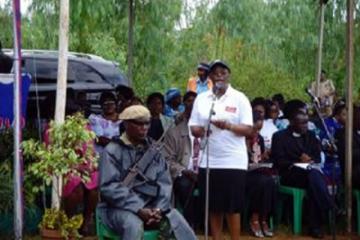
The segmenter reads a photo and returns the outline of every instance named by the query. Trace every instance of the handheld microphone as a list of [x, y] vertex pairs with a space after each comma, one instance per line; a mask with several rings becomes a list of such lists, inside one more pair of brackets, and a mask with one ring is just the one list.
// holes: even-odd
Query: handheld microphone
[[215, 96], [216, 97], [219, 93], [220, 90], [225, 89], [225, 84], [222, 82], [216, 82], [213, 87], [213, 92]]

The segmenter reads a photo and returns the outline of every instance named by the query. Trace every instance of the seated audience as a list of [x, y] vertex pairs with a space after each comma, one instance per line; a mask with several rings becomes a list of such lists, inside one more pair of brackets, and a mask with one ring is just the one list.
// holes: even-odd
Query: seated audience
[[116, 110], [116, 100], [115, 95], [111, 92], [103, 92], [100, 97], [99, 101], [102, 109], [102, 114], [91, 114], [89, 117], [90, 127], [95, 133], [97, 137], [96, 146], [96, 152], [101, 153], [106, 145], [110, 142], [113, 137], [119, 137], [119, 126], [121, 121], [118, 118], [118, 114]]
[[262, 127], [260, 131], [260, 135], [264, 138], [265, 148], [266, 154], [269, 154], [271, 147], [271, 142], [273, 134], [278, 131], [278, 130], [273, 121], [273, 120], [268, 117], [269, 108], [267, 102], [264, 98], [259, 97], [254, 99], [251, 103], [252, 104], [253, 112], [259, 113], [259, 117], [263, 119], [263, 123]]
[[319, 136], [322, 143], [323, 148], [324, 152], [325, 160], [322, 170], [327, 177], [329, 183], [334, 183], [332, 184], [340, 185], [342, 181], [342, 177], [343, 175], [341, 169], [341, 165], [338, 157], [331, 144], [331, 140], [335, 140], [334, 139], [336, 132], [343, 128], [345, 124], [347, 115], [346, 104], [342, 101], [335, 104], [333, 112], [333, 116], [326, 118], [324, 121], [328, 131], [328, 135], [322, 123], [320, 123], [320, 134]]
[[265, 98], [261, 97], [255, 97], [251, 102], [251, 104], [253, 112], [257, 112], [263, 120], [264, 118], [265, 120], [266, 107]]
[[[110, 142], [104, 151], [101, 157], [99, 169], [100, 175], [99, 187], [100, 193], [100, 202], [98, 206], [101, 221], [117, 234], [124, 240], [143, 240], [144, 228], [152, 226], [160, 227], [162, 239], [192, 240], [197, 238], [194, 233], [180, 213], [171, 207], [172, 183], [168, 166], [159, 149], [153, 146], [151, 141], [147, 136], [147, 132], [149, 128], [151, 115], [146, 107], [139, 105], [134, 105], [125, 109], [118, 117], [124, 121], [125, 131], [121, 136], [119, 140]], [[135, 163], [137, 167], [134, 177], [129, 177], [130, 168], [134, 167]]]
[[285, 99], [283, 95], [280, 93], [278, 93], [273, 95], [271, 100], [276, 104], [279, 110], [279, 117], [282, 117], [283, 116], [283, 112], [285, 103]]
[[165, 104], [164, 115], [175, 119], [176, 115], [183, 112], [184, 111], [184, 107], [181, 101], [181, 93], [179, 89], [175, 88], [171, 88], [166, 92], [165, 97]]
[[158, 92], [156, 92], [149, 95], [146, 101], [147, 106], [150, 111], [151, 115], [151, 120], [150, 127], [148, 131], [148, 136], [155, 140], [159, 140], [168, 129], [174, 125], [174, 121], [173, 119], [162, 114], [164, 109], [164, 98], [162, 94]]
[[276, 124], [276, 123], [280, 116], [280, 110], [278, 106], [274, 101], [270, 100], [266, 100], [266, 104], [265, 119], [267, 119], [272, 120], [273, 124], [277, 125]]
[[[352, 177], [353, 187], [357, 189], [360, 189], [360, 108], [358, 107], [354, 107], [353, 126], [353, 131], [352, 154]], [[345, 176], [345, 151], [346, 153], [345, 146], [345, 128], [339, 128], [335, 135], [338, 151], [340, 164], [343, 174], [344, 178]]]
[[[290, 100], [285, 104], [284, 111], [284, 116], [280, 119], [277, 122], [277, 123], [276, 127], [280, 130], [286, 129], [289, 125], [289, 119], [292, 114], [298, 111], [304, 112], [304, 113], [308, 114], [308, 108], [305, 102], [302, 101], [298, 99], [292, 99], [294, 100]], [[320, 132], [320, 131], [312, 121], [308, 121], [308, 130], [312, 131], [318, 136]]]
[[308, 130], [308, 115], [302, 111], [297, 111], [289, 116], [290, 123], [288, 128], [280, 131], [274, 134], [272, 144], [272, 158], [278, 169], [282, 185], [306, 189], [307, 195], [309, 199], [309, 219], [308, 219], [311, 237], [322, 238], [323, 234], [321, 230], [321, 225], [323, 222], [323, 216], [326, 216], [329, 210], [335, 207], [329, 192], [322, 172], [317, 167], [311, 167], [313, 163], [320, 163], [320, 158], [321, 146], [319, 141], [313, 132]]
[[[79, 176], [73, 175], [70, 174], [66, 176], [66, 181], [63, 187], [62, 198], [64, 209], [66, 213], [69, 217], [76, 215], [80, 206], [83, 206], [82, 211], [83, 216], [84, 220], [80, 229], [80, 233], [85, 236], [92, 234], [91, 228], [91, 224], [93, 220], [93, 214], [96, 208], [98, 196], [97, 188], [98, 184], [98, 172], [97, 168], [89, 158], [88, 162], [77, 167], [90, 173], [90, 178], [88, 182], [84, 183]], [[79, 150], [78, 154], [82, 155], [89, 151], [93, 153], [93, 157], [95, 157], [94, 142], [91, 141], [84, 145]], [[67, 104], [66, 109], [66, 115], [72, 115], [81, 112], [81, 108], [77, 105]], [[49, 132], [45, 130], [45, 135], [44, 139], [45, 143], [49, 144]], [[91, 131], [90, 126], [84, 126], [84, 131]]]
[[[268, 222], [269, 217], [274, 211], [274, 206], [276, 201], [277, 187], [270, 168], [259, 168], [253, 169], [251, 167], [247, 174], [246, 182], [246, 186], [249, 207], [250, 219], [250, 229], [252, 234], [256, 237], [272, 237], [274, 233], [270, 230]], [[266, 162], [268, 156], [264, 156], [265, 149], [264, 140], [259, 133], [263, 125], [263, 121], [258, 113], [254, 112], [253, 114], [254, 124], [253, 134], [247, 138], [246, 142], [248, 147], [250, 164], [260, 164]]]
[[122, 85], [120, 85], [116, 87], [117, 103], [117, 112], [120, 113], [127, 107], [131, 105], [131, 101], [135, 96], [135, 94], [132, 88]]
[[[346, 106], [344, 102], [340, 101], [341, 102], [336, 103], [333, 110], [333, 116], [329, 117], [324, 120], [327, 128], [331, 137], [335, 136], [336, 131], [344, 127], [345, 125], [347, 113]], [[321, 139], [328, 139], [328, 138], [324, 129], [322, 129], [320, 136]]]
[[[197, 94], [194, 92], [187, 92], [184, 96], [183, 100], [185, 107], [182, 120], [177, 126], [169, 130], [165, 136], [164, 143], [165, 143], [163, 151], [165, 159], [168, 161], [171, 175], [173, 180], [175, 197], [177, 201], [183, 209], [184, 215], [188, 222], [193, 226], [194, 220], [194, 206], [193, 191], [197, 182], [197, 172], [199, 152], [200, 151], [199, 144], [199, 139], [195, 139], [190, 133], [188, 123], [191, 114], [193, 103]], [[196, 141], [198, 145], [196, 146]]]

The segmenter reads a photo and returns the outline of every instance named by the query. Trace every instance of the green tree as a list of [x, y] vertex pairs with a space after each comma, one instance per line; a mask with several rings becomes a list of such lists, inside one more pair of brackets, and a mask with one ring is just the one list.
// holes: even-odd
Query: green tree
[[[183, 8], [184, 0], [135, 0], [134, 56], [134, 87], [138, 95], [144, 96], [153, 91], [164, 91], [169, 87], [178, 87], [185, 91], [186, 80], [195, 73], [197, 62], [208, 61], [218, 58], [227, 59], [233, 70], [233, 85], [252, 97], [259, 96], [269, 96], [277, 92], [283, 92], [286, 96], [305, 98], [303, 90], [315, 77], [315, 71], [318, 36], [318, 16], [319, 0], [242, 0], [219, 0], [212, 10], [208, 8], [209, 0], [198, 0], [195, 14], [192, 9]], [[105, 1], [91, 0], [72, 0], [70, 18], [70, 50], [96, 54], [119, 63], [125, 73], [127, 69], [126, 57], [128, 49], [127, 39], [128, 27], [128, 1], [109, 0]], [[341, 95], [342, 93], [346, 71], [345, 60], [346, 5], [344, 0], [330, 0], [326, 6], [323, 57], [323, 67], [334, 81]], [[30, 8], [31, 14], [23, 17], [23, 48], [58, 49], [58, 24], [59, 8], [57, 0], [33, 0]], [[12, 25], [10, 0], [0, 11], [0, 20], [6, 24], [0, 35], [5, 47], [12, 47]], [[360, 68], [354, 67], [355, 87], [360, 87]], [[186, 16], [188, 20], [185, 28], [178, 28], [181, 16]], [[355, 47], [360, 43], [360, 33], [355, 30]], [[360, 16], [360, 0], [356, 0], [357, 16]], [[355, 58], [354, 66], [359, 66], [360, 58]], [[359, 54], [359, 48], [355, 48], [355, 56]], [[356, 21], [356, 27], [359, 23], [358, 17]]]

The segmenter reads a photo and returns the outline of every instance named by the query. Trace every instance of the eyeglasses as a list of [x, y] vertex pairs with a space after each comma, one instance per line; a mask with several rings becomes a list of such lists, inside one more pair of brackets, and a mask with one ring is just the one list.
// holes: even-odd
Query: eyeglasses
[[149, 126], [150, 125], [150, 121], [142, 121], [134, 120], [130, 120], [128, 121], [138, 126]]

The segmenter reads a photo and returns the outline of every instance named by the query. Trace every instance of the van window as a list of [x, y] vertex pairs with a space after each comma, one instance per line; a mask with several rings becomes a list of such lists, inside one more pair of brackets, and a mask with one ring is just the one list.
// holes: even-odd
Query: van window
[[[53, 59], [37, 59], [29, 58], [25, 60], [25, 67], [27, 72], [31, 74], [35, 78], [36, 78], [38, 83], [56, 83], [57, 75], [57, 60]], [[101, 75], [95, 70], [88, 66], [82, 63], [70, 60], [68, 63], [68, 71], [67, 76], [68, 82], [77, 82], [98, 83], [103, 83], [104, 81]]]
[[69, 74], [74, 76], [77, 82], [97, 83], [104, 83], [104, 80], [98, 72], [92, 68], [82, 63], [74, 61], [69, 61], [69, 66], [68, 68]]

